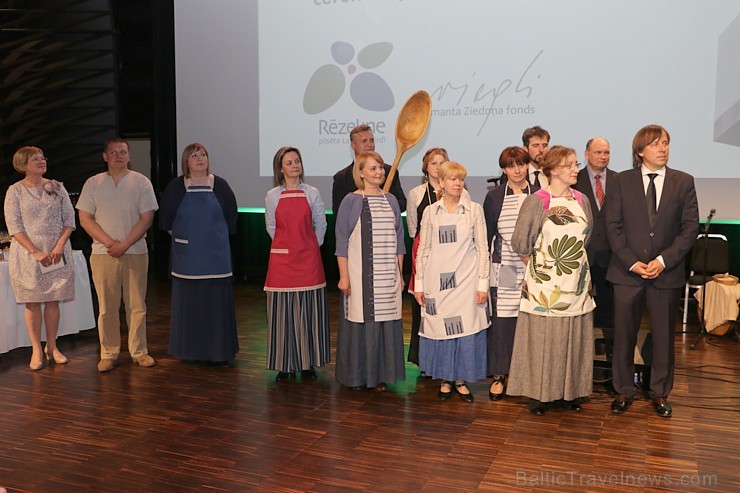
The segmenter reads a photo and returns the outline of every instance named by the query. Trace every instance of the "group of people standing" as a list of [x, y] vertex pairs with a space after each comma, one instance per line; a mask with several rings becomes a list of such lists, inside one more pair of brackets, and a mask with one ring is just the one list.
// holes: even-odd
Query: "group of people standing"
[[[237, 208], [234, 194], [224, 180], [210, 173], [207, 150], [198, 143], [187, 146], [182, 155], [182, 175], [169, 184], [161, 198], [160, 228], [172, 234], [171, 271], [173, 282], [169, 353], [186, 360], [225, 362], [233, 359], [238, 351], [235, 312], [232, 291], [229, 237], [236, 229]], [[133, 361], [143, 368], [157, 364], [148, 351], [146, 335], [146, 298], [148, 267], [148, 249], [145, 238], [159, 206], [151, 182], [144, 175], [129, 169], [130, 151], [127, 141], [117, 138], [105, 142], [102, 155], [108, 170], [90, 177], [85, 183], [76, 205], [80, 224], [93, 239], [90, 267], [98, 301], [98, 327], [100, 342], [100, 360], [97, 367], [100, 372], [109, 372], [117, 366], [121, 345], [119, 308], [123, 300], [128, 331], [128, 350]], [[17, 150], [13, 160], [14, 168], [25, 177], [10, 187], [5, 198], [5, 217], [11, 239], [9, 269], [11, 282], [17, 302], [25, 305], [25, 321], [32, 345], [31, 371], [44, 368], [43, 357], [58, 364], [68, 363], [68, 359], [56, 346], [59, 317], [59, 302], [74, 299], [74, 275], [69, 236], [76, 226], [73, 206], [62, 183], [44, 178], [48, 162], [40, 148], [28, 146]], [[46, 346], [42, 351], [41, 338], [42, 321], [46, 329]]]
[[[335, 175], [332, 194], [341, 303], [336, 356], [336, 379], [350, 389], [387, 390], [387, 385], [405, 379], [402, 313], [404, 234], [401, 212], [407, 210], [407, 227], [413, 242], [408, 290], [413, 296], [411, 338], [408, 360], [418, 365], [422, 375], [440, 380], [439, 399], [448, 401], [454, 393], [467, 403], [475, 400], [466, 383], [490, 377], [489, 399], [500, 400], [506, 395], [527, 396], [531, 413], [541, 415], [554, 406], [577, 411], [592, 389], [594, 309], [597, 327], [615, 327], [613, 367], [614, 385], [619, 395], [610, 408], [616, 415], [626, 411], [635, 397], [633, 353], [644, 305], [650, 317], [653, 348], [650, 394], [657, 415], [668, 418], [672, 412], [667, 400], [673, 381], [673, 325], [684, 280], [683, 261], [698, 232], [698, 208], [692, 176], [666, 167], [670, 140], [667, 130], [653, 124], [640, 129], [633, 141], [633, 169], [618, 174], [608, 170], [610, 147], [605, 138], [592, 138], [586, 146], [587, 167], [581, 170], [574, 148], [550, 145], [550, 134], [539, 126], [525, 130], [521, 147], [508, 147], [500, 154], [501, 183], [488, 192], [482, 206], [472, 200], [465, 186], [467, 170], [439, 147], [428, 149], [422, 160], [423, 183], [409, 191], [409, 204], [397, 178], [391, 182], [389, 194], [382, 190], [390, 168], [376, 152], [372, 128], [360, 124], [349, 133], [355, 160]], [[171, 234], [172, 309], [169, 352], [186, 361], [229, 362], [238, 351], [229, 238], [236, 231], [237, 203], [227, 181], [211, 173], [207, 149], [197, 142], [184, 148], [181, 174], [162, 193], [159, 228]], [[328, 226], [320, 191], [305, 183], [302, 156], [296, 147], [283, 147], [273, 156], [274, 185], [265, 198], [266, 226], [272, 241], [266, 282], [268, 331], [267, 368], [277, 372], [276, 380], [317, 377], [314, 369], [330, 362], [330, 336], [326, 284], [320, 250]], [[145, 368], [156, 364], [147, 351], [145, 297], [148, 260], [145, 236], [159, 207], [150, 180], [129, 168], [129, 143], [115, 138], [105, 143], [103, 157], [109, 169], [87, 180], [77, 203], [81, 224], [94, 240], [90, 265], [99, 303], [100, 372], [114, 370], [120, 350], [119, 307], [123, 296], [129, 333], [128, 349], [134, 361]], [[9, 272], [17, 301], [26, 305], [26, 322], [32, 344], [31, 370], [43, 368], [43, 357], [60, 364], [68, 361], [55, 345], [60, 302], [75, 297], [69, 237], [75, 227], [74, 211], [63, 185], [44, 178], [47, 162], [40, 148], [24, 147], [15, 154], [13, 164], [25, 177], [9, 189], [5, 199], [6, 221], [12, 238]], [[47, 326], [47, 347], [41, 350], [41, 321]]]
[[[490, 377], [489, 399], [500, 400], [506, 395], [527, 396], [531, 413], [541, 416], [554, 407], [580, 411], [581, 399], [591, 394], [594, 349], [593, 326], [615, 329], [613, 367], [615, 388], [619, 395], [610, 408], [618, 415], [626, 411], [635, 396], [633, 353], [643, 308], [647, 304], [654, 341], [652, 378], [649, 391], [656, 414], [666, 418], [672, 414], [667, 398], [673, 384], [673, 330], [684, 261], [698, 230], [698, 209], [692, 176], [666, 167], [670, 139], [666, 130], [654, 124], [642, 128], [633, 139], [633, 169], [619, 174], [609, 170], [610, 144], [600, 136], [588, 141], [585, 152], [587, 166], [580, 170], [576, 149], [550, 145], [550, 133], [537, 125], [524, 131], [522, 147], [508, 147], [500, 154], [501, 183], [488, 192], [482, 206], [474, 202], [465, 188], [466, 168], [450, 159], [445, 148], [429, 148], [422, 160], [423, 183], [409, 191], [409, 204], [396, 178], [386, 193], [382, 191], [389, 167], [375, 151], [372, 128], [360, 124], [349, 133], [355, 160], [334, 176], [332, 207], [336, 220], [336, 251], [342, 296], [337, 345], [336, 379], [348, 388], [386, 390], [388, 384], [405, 379], [401, 317], [402, 267], [405, 251], [400, 213], [406, 208], [408, 233], [413, 240], [409, 291], [414, 297], [408, 360], [418, 365], [422, 376], [440, 380], [439, 398], [446, 401], [455, 393], [465, 402], [475, 401], [466, 383]], [[272, 321], [269, 330], [286, 338], [314, 340], [316, 329], [327, 335], [326, 321], [295, 321], [288, 330]], [[284, 356], [298, 346], [278, 348], [276, 359], [270, 351], [268, 366], [283, 375], [327, 362], [308, 357], [287, 364]], [[304, 214], [302, 228], [309, 232], [312, 222], [318, 242], [310, 246], [317, 252], [325, 231], [325, 218]], [[311, 208], [321, 200], [316, 191], [303, 183], [299, 182]], [[288, 249], [273, 245], [270, 268]], [[268, 219], [273, 195], [288, 189], [279, 187], [267, 193]]]

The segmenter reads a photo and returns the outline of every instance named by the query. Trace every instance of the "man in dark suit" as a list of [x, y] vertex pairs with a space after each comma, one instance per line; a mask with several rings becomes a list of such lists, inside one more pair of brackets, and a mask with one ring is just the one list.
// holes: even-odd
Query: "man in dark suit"
[[[354, 160], [350, 165], [336, 173], [333, 178], [332, 197], [332, 208], [335, 218], [344, 196], [357, 190], [352, 171], [354, 164]], [[369, 151], [375, 151], [375, 139], [371, 128], [367, 124], [362, 124], [352, 129], [350, 133], [350, 145], [354, 152], [355, 157], [362, 152]], [[390, 192], [397, 198], [401, 212], [405, 211], [406, 207], [406, 198], [400, 184], [398, 173], [396, 173], [391, 183]], [[387, 176], [390, 172], [391, 166], [387, 164], [383, 164]]]
[[528, 180], [531, 185], [537, 182], [540, 188], [547, 189], [549, 184], [548, 179], [545, 174], [541, 172], [540, 168], [543, 163], [549, 147], [550, 135], [547, 130], [539, 126], [535, 126], [524, 130], [522, 137], [522, 142], [524, 147], [529, 153], [531, 160], [528, 172]]
[[[587, 251], [592, 282], [595, 288], [595, 294], [596, 308], [594, 312], [594, 327], [613, 329], [614, 321], [613, 291], [611, 286], [605, 278], [611, 257], [611, 253], [606, 234], [606, 226], [605, 199], [607, 191], [607, 185], [616, 173], [608, 168], [610, 160], [610, 145], [606, 139], [599, 137], [594, 137], [587, 142], [585, 151], [586, 167], [579, 172], [575, 188], [587, 196], [590, 202], [594, 220], [591, 238]], [[611, 336], [606, 345], [611, 346]]]
[[607, 275], [614, 288], [615, 316], [615, 340], [612, 369], [615, 389], [619, 394], [610, 407], [614, 414], [624, 413], [629, 407], [637, 390], [634, 384], [634, 352], [643, 311], [647, 306], [652, 338], [652, 363], [649, 394], [656, 414], [661, 417], [671, 417], [672, 411], [667, 399], [673, 385], [674, 367], [674, 330], [681, 289], [685, 283], [684, 259], [694, 243], [699, 229], [697, 201], [693, 176], [667, 167], [670, 137], [665, 129], [657, 125], [648, 125], [637, 132], [632, 143], [633, 169], [622, 172], [611, 178], [606, 203], [606, 228], [612, 256]]

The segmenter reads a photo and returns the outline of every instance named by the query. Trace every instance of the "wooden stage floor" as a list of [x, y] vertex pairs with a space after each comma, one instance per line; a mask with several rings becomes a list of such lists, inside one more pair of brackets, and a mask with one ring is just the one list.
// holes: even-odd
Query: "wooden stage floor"
[[[420, 378], [415, 366], [407, 364], [407, 379], [384, 393], [349, 391], [334, 381], [334, 364], [319, 369], [317, 381], [274, 382], [274, 372], [265, 371], [265, 297], [259, 285], [235, 286], [241, 350], [233, 366], [220, 367], [185, 364], [167, 354], [169, 323], [169, 283], [152, 280], [148, 300], [149, 348], [158, 363], [153, 369], [138, 368], [123, 351], [117, 369], [104, 375], [97, 372], [98, 343], [95, 329], [59, 340], [71, 363], [29, 372], [30, 349], [20, 348], [2, 356], [0, 363], [0, 484], [12, 492], [213, 492], [376, 491], [399, 492], [550, 491], [638, 492], [647, 491], [740, 491], [740, 344], [734, 338], [713, 338], [688, 349], [696, 334], [676, 334], [677, 369], [672, 401], [673, 419], [657, 418], [645, 398], [638, 400], [624, 416], [610, 414], [611, 397], [595, 392], [580, 413], [553, 409], [543, 417], [532, 416], [518, 397], [492, 403], [487, 396], [488, 381], [472, 384], [476, 402], [468, 405], [456, 397], [444, 403], [437, 400], [438, 382]], [[338, 303], [337, 289], [329, 290], [333, 321], [337, 319]], [[332, 325], [332, 349], [336, 341], [336, 324]]]

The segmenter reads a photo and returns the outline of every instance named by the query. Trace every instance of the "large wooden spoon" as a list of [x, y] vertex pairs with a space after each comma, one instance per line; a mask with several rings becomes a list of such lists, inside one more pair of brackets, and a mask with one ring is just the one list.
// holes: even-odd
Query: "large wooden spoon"
[[425, 91], [421, 90], [414, 93], [406, 102], [399, 113], [396, 125], [396, 138], [397, 152], [394, 161], [386, 179], [383, 191], [388, 192], [402, 156], [406, 151], [415, 145], [421, 140], [425, 133], [429, 123], [431, 115], [431, 96]]

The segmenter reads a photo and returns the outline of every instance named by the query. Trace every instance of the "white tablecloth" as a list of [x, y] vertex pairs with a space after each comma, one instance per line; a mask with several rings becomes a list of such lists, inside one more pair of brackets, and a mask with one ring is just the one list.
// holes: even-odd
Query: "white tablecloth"
[[[75, 278], [75, 300], [60, 303], [60, 322], [58, 336], [77, 333], [83, 330], [94, 328], [96, 323], [93, 311], [92, 296], [87, 266], [82, 251], [73, 251]], [[0, 264], [0, 354], [5, 353], [13, 349], [31, 345], [25, 323], [24, 315], [25, 305], [16, 303], [13, 291], [11, 287], [7, 262], [3, 261]], [[45, 329], [42, 329], [42, 340], [46, 340]]]

